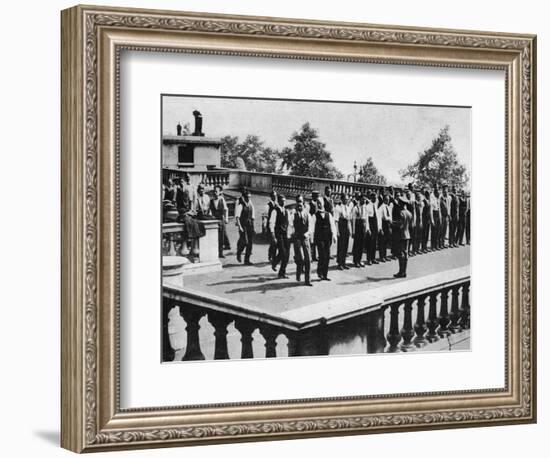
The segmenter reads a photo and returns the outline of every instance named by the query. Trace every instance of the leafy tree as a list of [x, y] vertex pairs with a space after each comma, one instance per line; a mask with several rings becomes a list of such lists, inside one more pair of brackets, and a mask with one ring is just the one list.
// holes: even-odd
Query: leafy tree
[[385, 177], [381, 174], [379, 172], [373, 161], [372, 157], [368, 157], [365, 164], [361, 165], [359, 169], [359, 175], [358, 182], [373, 184], [382, 185], [386, 185], [387, 181]]
[[285, 147], [282, 152], [283, 165], [288, 169], [290, 175], [336, 179], [343, 179], [343, 174], [335, 167], [330, 153], [326, 148], [326, 144], [320, 141], [317, 129], [313, 128], [308, 121], [301, 128], [300, 132], [294, 132], [289, 140], [293, 147]]
[[263, 141], [256, 135], [249, 135], [240, 143], [239, 138], [234, 136], [226, 136], [222, 138], [221, 155], [221, 166], [231, 168], [240, 168], [244, 166], [245, 170], [260, 172], [275, 173], [277, 170], [277, 166], [280, 159], [280, 154], [278, 150], [265, 146]]
[[459, 163], [456, 152], [451, 142], [450, 129], [448, 125], [441, 129], [436, 138], [432, 142], [431, 147], [418, 154], [418, 160], [404, 169], [399, 171], [402, 179], [411, 179], [414, 187], [423, 187], [427, 186], [432, 188], [436, 185], [440, 186], [444, 184], [462, 189], [467, 185], [469, 178], [466, 172], [465, 166]]

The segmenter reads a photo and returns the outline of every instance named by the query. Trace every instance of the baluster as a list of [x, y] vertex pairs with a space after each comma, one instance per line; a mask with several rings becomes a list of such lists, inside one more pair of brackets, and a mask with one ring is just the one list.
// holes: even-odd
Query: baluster
[[169, 233], [168, 236], [169, 243], [168, 256], [175, 256], [177, 253], [175, 247], [174, 239], [175, 237], [174, 233]]
[[414, 336], [414, 332], [412, 322], [412, 306], [413, 300], [409, 299], [405, 301], [404, 310], [404, 320], [403, 327], [401, 331], [401, 335], [403, 339], [403, 341], [400, 347], [403, 352], [412, 351], [416, 348], [412, 343], [412, 340]]
[[224, 314], [213, 312], [209, 312], [208, 319], [214, 328], [215, 344], [214, 359], [229, 359], [227, 340], [227, 336], [228, 332], [227, 327], [233, 320], [233, 318]]
[[399, 331], [398, 323], [399, 317], [399, 309], [402, 303], [396, 303], [391, 305], [390, 314], [390, 326], [389, 331], [387, 336], [387, 340], [390, 345], [387, 352], [399, 352], [399, 344], [401, 340], [401, 335]]
[[435, 342], [439, 340], [439, 336], [436, 331], [439, 325], [437, 314], [437, 300], [438, 292], [433, 292], [435, 293], [430, 294], [430, 299], [428, 319], [427, 323], [428, 333], [426, 338], [430, 343]]
[[384, 335], [385, 319], [385, 311], [388, 307], [383, 305], [380, 309], [370, 312], [366, 315], [367, 319], [367, 353], [383, 353], [387, 343]]
[[460, 317], [459, 324], [461, 328], [465, 330], [470, 329], [470, 315], [469, 294], [470, 284], [465, 282], [462, 286], [462, 301], [460, 313]]
[[449, 328], [452, 333], [460, 332], [461, 328], [459, 324], [460, 317], [459, 302], [459, 292], [460, 286], [454, 286], [452, 289], [452, 293], [451, 310], [450, 319], [451, 323]]
[[451, 332], [448, 327], [449, 327], [450, 320], [448, 310], [448, 294], [451, 288], [444, 288], [441, 293], [441, 302], [439, 318], [439, 322], [440, 328], [439, 326], [438, 334], [443, 338], [445, 338], [451, 334]]
[[169, 314], [173, 306], [172, 302], [171, 302], [163, 298], [163, 309], [162, 318], [163, 322], [162, 337], [162, 361], [164, 362], [173, 361], [175, 356], [175, 352], [171, 344], [169, 336]]
[[204, 360], [205, 358], [200, 348], [199, 331], [200, 327], [199, 322], [202, 317], [205, 313], [205, 311], [194, 309], [188, 309], [188, 304], [179, 304], [180, 314], [186, 323], [187, 339], [187, 343], [185, 355], [183, 356], [182, 360]]
[[266, 358], [272, 358], [276, 357], [276, 348], [277, 344], [276, 340], [279, 334], [279, 332], [274, 328], [265, 326], [260, 328], [260, 332], [265, 340]]
[[426, 294], [419, 297], [417, 304], [417, 317], [416, 322], [414, 328], [416, 335], [414, 339], [414, 343], [416, 347], [420, 348], [426, 345], [427, 341], [425, 335], [427, 328], [425, 321], [425, 306]]
[[252, 345], [253, 339], [252, 334], [257, 326], [250, 322], [246, 320], [239, 320], [241, 319], [235, 321], [235, 325], [236, 329], [240, 332], [241, 336], [242, 349], [241, 350], [241, 358], [244, 359], [249, 358], [253, 358], [253, 349]]

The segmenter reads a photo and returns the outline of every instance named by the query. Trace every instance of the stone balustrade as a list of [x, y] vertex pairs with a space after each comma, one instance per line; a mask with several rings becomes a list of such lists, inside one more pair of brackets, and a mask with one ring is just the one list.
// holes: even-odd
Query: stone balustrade
[[[240, 335], [240, 358], [269, 358], [278, 356], [278, 342], [281, 335], [286, 336], [287, 348], [284, 356], [315, 356], [319, 355], [410, 352], [423, 347], [430, 343], [468, 329], [470, 325], [470, 283], [469, 268], [460, 268], [363, 292], [352, 296], [344, 296], [275, 315], [271, 315], [231, 300], [193, 291], [187, 291], [173, 282], [165, 283], [163, 289], [163, 361], [172, 361], [175, 355], [168, 336], [168, 314], [175, 306], [186, 324], [187, 338], [183, 360], [194, 360], [205, 359], [201, 346], [204, 339], [215, 339], [213, 359], [229, 359], [227, 337], [229, 325], [233, 325]], [[253, 338], [259, 334], [264, 342], [264, 350], [259, 354], [253, 354]], [[199, 323], [205, 317], [213, 330], [213, 336], [205, 336]]]

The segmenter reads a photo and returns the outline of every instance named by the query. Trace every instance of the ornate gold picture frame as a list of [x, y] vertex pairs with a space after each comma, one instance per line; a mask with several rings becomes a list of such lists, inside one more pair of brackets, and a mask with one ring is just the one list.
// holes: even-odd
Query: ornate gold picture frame
[[[62, 447], [78, 452], [371, 433], [535, 422], [536, 414], [536, 36], [528, 35], [282, 19], [83, 6], [78, 6], [62, 11], [62, 305], [62, 412], [61, 439]], [[119, 299], [119, 160], [119, 58], [122, 50], [242, 56], [498, 70], [505, 71], [505, 188], [503, 195], [506, 203], [505, 240], [505, 388], [498, 389], [373, 396], [347, 396], [331, 398], [135, 409], [120, 408]]]

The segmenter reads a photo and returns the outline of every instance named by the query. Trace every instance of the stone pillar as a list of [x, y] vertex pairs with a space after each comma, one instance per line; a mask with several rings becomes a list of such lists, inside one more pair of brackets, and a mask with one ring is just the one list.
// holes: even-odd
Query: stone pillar
[[260, 328], [260, 331], [265, 340], [266, 358], [272, 358], [276, 357], [276, 348], [277, 344], [276, 340], [279, 334], [276, 329], [268, 326], [263, 326], [265, 327]]
[[182, 359], [183, 360], [204, 360], [205, 357], [201, 350], [200, 346], [199, 331], [200, 327], [199, 322], [206, 312], [194, 309], [190, 310], [187, 309], [187, 304], [180, 304], [180, 314], [186, 322], [187, 340], [186, 352]]
[[417, 319], [414, 328], [416, 335], [414, 342], [415, 346], [420, 348], [426, 345], [427, 341], [425, 335], [427, 328], [425, 321], [425, 301], [427, 296], [423, 295], [418, 298], [417, 309]]
[[205, 263], [220, 262], [218, 256], [218, 242], [219, 220], [203, 220], [199, 222], [204, 226], [206, 236], [199, 238], [199, 257], [200, 263]]
[[448, 337], [452, 332], [448, 329], [450, 320], [448, 309], [448, 294], [451, 289], [447, 288], [442, 290], [441, 295], [441, 304], [439, 318], [439, 322], [440, 328], [439, 326], [438, 334], [443, 338]]
[[235, 325], [236, 329], [240, 332], [241, 336], [241, 341], [242, 345], [241, 352], [241, 359], [253, 358], [253, 349], [252, 345], [253, 339], [252, 334], [257, 327], [251, 322], [244, 320], [239, 319], [235, 321]]
[[439, 336], [437, 332], [436, 332], [439, 325], [439, 321], [437, 315], [437, 299], [438, 293], [434, 292], [430, 294], [429, 310], [428, 319], [427, 323], [428, 333], [426, 337], [430, 343], [435, 342], [439, 340]]
[[391, 305], [390, 316], [390, 326], [389, 331], [387, 336], [387, 340], [390, 344], [388, 352], [399, 352], [399, 344], [401, 340], [401, 337], [398, 326], [399, 318], [399, 310], [402, 303], [395, 303]]
[[213, 312], [209, 312], [208, 317], [209, 321], [215, 329], [214, 334], [215, 338], [215, 342], [214, 359], [229, 359], [227, 343], [227, 333], [228, 335], [227, 326], [234, 320], [230, 316], [219, 313]]
[[451, 310], [450, 319], [451, 323], [450, 326], [450, 330], [453, 334], [461, 331], [461, 327], [459, 324], [460, 317], [459, 302], [459, 292], [460, 286], [457, 285], [452, 288], [452, 295]]
[[466, 330], [470, 328], [470, 315], [469, 294], [470, 284], [465, 282], [462, 286], [462, 300], [460, 312], [460, 319], [459, 323], [462, 329]]
[[405, 315], [403, 327], [401, 331], [401, 335], [403, 339], [401, 346], [401, 350], [405, 352], [409, 351], [413, 351], [416, 347], [412, 344], [412, 340], [414, 336], [414, 331], [412, 323], [412, 307], [413, 299], [407, 299], [405, 303], [404, 310]]

